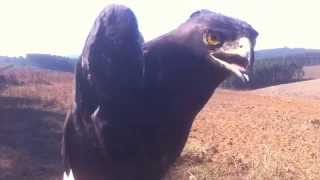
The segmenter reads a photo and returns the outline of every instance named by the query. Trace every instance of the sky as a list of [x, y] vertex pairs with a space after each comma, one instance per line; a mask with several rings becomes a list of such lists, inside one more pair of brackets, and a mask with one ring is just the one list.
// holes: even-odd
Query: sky
[[80, 55], [86, 39], [96, 17], [103, 8], [112, 3], [123, 4], [131, 8], [137, 16], [139, 28], [146, 40], [150, 40], [175, 28], [184, 21], [195, 11], [201, 9], [207, 9], [246, 21], [250, 24], [259, 32], [259, 36], [257, 40], [256, 49], [263, 49], [284, 47], [297, 48], [295, 47], [320, 49], [320, 20], [316, 20], [320, 17], [319, 3], [315, 0], [200, 0], [160, 0], [156, 1], [138, 0], [0, 0], [0, 55], [18, 56], [22, 56], [27, 53], [45, 53], [59, 55]]

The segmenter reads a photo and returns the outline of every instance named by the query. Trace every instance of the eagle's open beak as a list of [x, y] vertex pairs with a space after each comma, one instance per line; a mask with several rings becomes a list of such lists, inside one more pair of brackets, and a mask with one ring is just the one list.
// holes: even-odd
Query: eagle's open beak
[[244, 82], [249, 82], [249, 79], [248, 70], [252, 60], [252, 47], [251, 43], [249, 39], [245, 37], [243, 37], [235, 41], [229, 42], [224, 43], [224, 44], [219, 50], [209, 53], [210, 60], [215, 64], [220, 66], [225, 69], [231, 72], [241, 79]]

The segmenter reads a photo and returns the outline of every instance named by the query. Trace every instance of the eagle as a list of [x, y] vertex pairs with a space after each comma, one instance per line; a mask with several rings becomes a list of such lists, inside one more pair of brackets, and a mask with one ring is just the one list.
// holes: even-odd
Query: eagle
[[254, 61], [254, 47], [258, 32], [246, 22], [207, 10], [200, 10], [195, 12], [183, 23], [175, 29], [152, 40], [145, 42], [139, 30], [136, 17], [131, 9], [123, 5], [109, 5], [99, 14], [86, 40], [80, 59], [76, 65], [74, 99], [72, 107], [65, 120], [62, 144], [62, 154], [64, 166], [64, 179], [87, 180], [160, 180], [181, 154], [186, 142], [195, 117], [204, 106], [220, 83], [233, 73], [245, 82], [249, 81], [249, 73]]

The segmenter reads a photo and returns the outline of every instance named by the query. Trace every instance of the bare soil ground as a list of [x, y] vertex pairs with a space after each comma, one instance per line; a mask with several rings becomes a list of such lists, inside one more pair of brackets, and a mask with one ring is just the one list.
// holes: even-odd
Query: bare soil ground
[[[198, 116], [195, 122], [186, 147], [181, 157], [166, 178], [168, 180], [210, 180], [215, 179], [240, 180], [307, 179], [320, 180], [320, 100], [306, 94], [306, 97], [298, 97], [291, 95], [274, 96], [276, 93], [265, 93], [268, 90], [239, 92], [224, 90], [218, 90]], [[23, 73], [19, 72], [12, 73], [11, 78], [18, 79], [22, 82], [7, 87], [0, 92], [0, 180], [48, 180], [59, 179], [61, 175], [61, 164], [59, 156], [59, 146], [64, 115], [71, 101], [72, 83], [72, 75], [67, 73], [43, 72], [27, 71]], [[297, 85], [296, 89], [300, 90], [302, 94], [307, 90]], [[311, 83], [310, 88], [316, 91], [315, 87], [320, 87]], [[291, 86], [284, 88], [288, 91], [292, 90]]]
[[176, 171], [177, 175], [173, 179], [261, 179], [320, 179], [320, 113], [319, 111], [320, 105], [319, 101], [310, 102], [309, 100], [283, 98], [260, 95], [249, 92], [218, 91], [199, 115], [193, 127], [189, 140]]

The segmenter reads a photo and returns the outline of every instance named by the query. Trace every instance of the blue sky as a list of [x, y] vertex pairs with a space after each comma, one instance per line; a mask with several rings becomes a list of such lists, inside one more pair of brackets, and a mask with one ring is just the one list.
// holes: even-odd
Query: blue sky
[[106, 0], [0, 0], [0, 55], [8, 55], [15, 56], [22, 55], [26, 53], [48, 53], [60, 55], [80, 54], [87, 35], [97, 15], [103, 7], [111, 3], [118, 3], [127, 5], [134, 11], [138, 19], [140, 29], [147, 41], [173, 29], [188, 18], [191, 13], [199, 9], [207, 9], [248, 21], [260, 34], [257, 43], [256, 49], [261, 49], [281, 47], [293, 47], [320, 48], [320, 24], [318, 19], [320, 16], [319, 3], [315, 0], [223, 0], [186, 0], [182, 1], [166, 0], [157, 1], [137, 0], [120, 0], [116, 1]]

